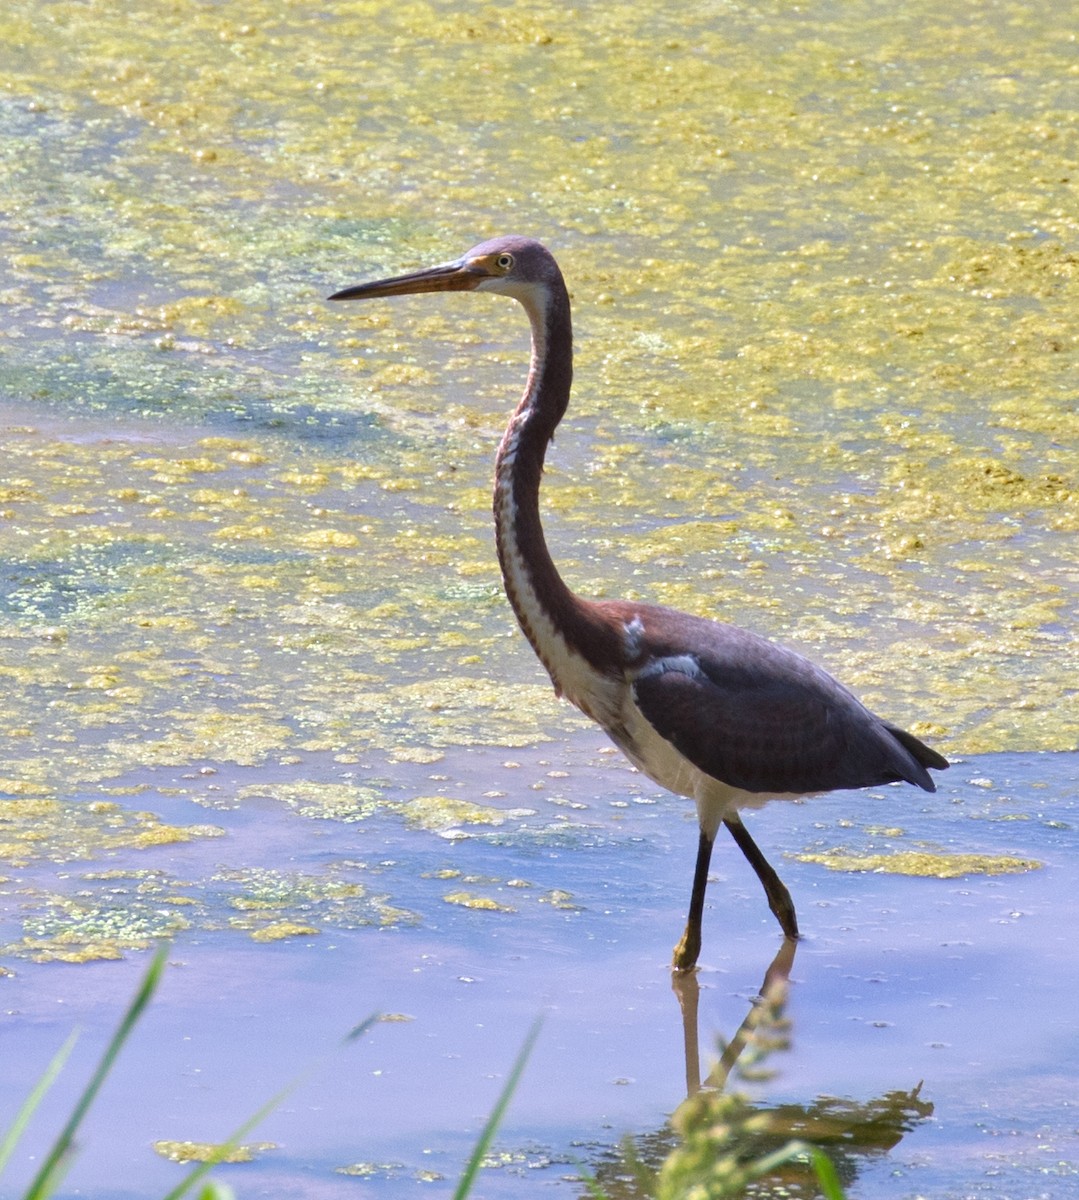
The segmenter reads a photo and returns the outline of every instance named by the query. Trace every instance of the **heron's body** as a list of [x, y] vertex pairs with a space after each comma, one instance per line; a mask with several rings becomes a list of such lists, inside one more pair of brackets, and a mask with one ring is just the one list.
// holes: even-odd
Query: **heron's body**
[[699, 952], [701, 915], [713, 839], [723, 822], [760, 876], [773, 911], [789, 938], [799, 935], [791, 898], [740, 822], [739, 811], [775, 799], [903, 781], [934, 791], [927, 767], [944, 768], [948, 762], [913, 736], [876, 717], [832, 677], [800, 655], [740, 628], [661, 607], [624, 601], [587, 601], [573, 594], [557, 572], [545, 542], [539, 512], [539, 489], [545, 451], [568, 404], [572, 374], [572, 340], [569, 299], [553, 256], [533, 240], [511, 237], [480, 244], [456, 263], [345, 290], [332, 299], [355, 299], [427, 291], [491, 289], [520, 300], [532, 326], [532, 357], [526, 389], [501, 441], [496, 462], [494, 505], [498, 553], [507, 594], [524, 632], [560, 693], [600, 725], [636, 767], [661, 786], [695, 801], [700, 827], [700, 842], [687, 930], [675, 953], [675, 967], [692, 968]]

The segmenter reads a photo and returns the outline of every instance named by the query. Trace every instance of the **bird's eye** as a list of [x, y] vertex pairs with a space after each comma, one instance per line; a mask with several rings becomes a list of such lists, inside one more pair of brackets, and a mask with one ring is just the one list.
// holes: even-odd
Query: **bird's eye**
[[496, 265], [501, 271], [508, 272], [514, 266], [514, 259], [512, 255], [508, 253], [503, 253], [498, 256], [496, 260]]

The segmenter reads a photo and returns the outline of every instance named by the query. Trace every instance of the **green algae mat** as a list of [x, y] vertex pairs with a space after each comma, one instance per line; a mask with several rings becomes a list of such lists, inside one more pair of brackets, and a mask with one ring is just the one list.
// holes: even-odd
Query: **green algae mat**
[[[522, 314], [495, 299], [439, 299], [340, 313], [322, 298], [361, 279], [453, 257], [481, 237], [510, 230], [539, 236], [558, 254], [574, 295], [578, 350], [576, 398], [549, 467], [544, 496], [555, 557], [582, 594], [645, 597], [748, 625], [820, 659], [876, 708], [953, 755], [1076, 746], [1077, 314], [1076, 38], [1050, 4], [632, 5], [281, 4], [148, 6], [11, 0], [0, 17], [0, 411], [4, 435], [0, 482], [0, 870], [23, 889], [8, 949], [33, 957], [97, 957], [218, 917], [252, 937], [302, 936], [326, 914], [379, 926], [406, 918], [367, 872], [264, 874], [264, 864], [161, 874], [165, 850], [230, 842], [229, 807], [271, 802], [313, 821], [394, 823], [428, 832], [501, 821], [498, 795], [455, 796], [440, 767], [450, 748], [532, 746], [580, 728], [531, 660], [502, 600], [488, 519], [490, 454], [524, 374]], [[126, 921], [47, 882], [70, 863], [136, 873]], [[480, 903], [470, 887], [446, 885], [450, 904]], [[573, 825], [575, 797], [567, 790], [558, 820]]]

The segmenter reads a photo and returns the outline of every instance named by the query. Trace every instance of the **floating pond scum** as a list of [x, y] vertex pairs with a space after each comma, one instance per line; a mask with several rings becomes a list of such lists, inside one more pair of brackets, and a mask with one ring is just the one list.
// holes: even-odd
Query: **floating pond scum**
[[[27, 1187], [162, 937], [173, 945], [161, 987], [85, 1121], [67, 1195], [163, 1197], [184, 1172], [153, 1147], [215, 1144], [367, 1012], [396, 1014], [244, 1140], [276, 1145], [217, 1172], [241, 1197], [450, 1195], [536, 1014], [546, 1022], [474, 1194], [586, 1196], [582, 1169], [617, 1194], [634, 1156], [656, 1167], [676, 1142], [669, 1120], [686, 1093], [685, 1030], [665, 965], [687, 895], [695, 832], [687, 806], [650, 788], [550, 693], [502, 598], [489, 528], [490, 459], [528, 353], [519, 313], [495, 299], [340, 313], [322, 298], [350, 282], [445, 258], [491, 233], [524, 232], [551, 244], [570, 281], [578, 332], [574, 407], [549, 464], [542, 497], [554, 556], [581, 595], [632, 595], [734, 622], [794, 645], [957, 762], [934, 797], [885, 788], [764, 809], [752, 828], [794, 894], [806, 935], [790, 971], [789, 1040], [748, 1100], [828, 1143], [850, 1197], [1073, 1195], [1075, 1188], [1075, 863], [1077, 510], [1075, 40], [1053, 4], [672, 6], [395, 4], [177, 4], [135, 16], [115, 5], [9, 0], [0, 16], [0, 905], [0, 1130], [75, 1026], [84, 1031], [7, 1167], [8, 1190]], [[716, 853], [698, 1012], [701, 1055], [740, 1028], [778, 943], [739, 856]]]

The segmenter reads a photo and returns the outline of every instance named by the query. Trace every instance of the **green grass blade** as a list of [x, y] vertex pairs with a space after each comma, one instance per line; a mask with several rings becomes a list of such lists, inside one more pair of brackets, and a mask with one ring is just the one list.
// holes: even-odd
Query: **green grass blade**
[[[259, 1108], [252, 1116], [247, 1119], [223, 1142], [218, 1145], [212, 1155], [192, 1169], [165, 1198], [165, 1200], [178, 1200], [187, 1193], [210, 1171], [240, 1145], [242, 1139], [298, 1088], [323, 1066], [325, 1059], [321, 1059], [305, 1070]], [[342, 1040], [343, 1046], [359, 1039], [380, 1019], [375, 1013], [353, 1028]], [[209, 1183], [208, 1188], [225, 1186]], [[199, 1200], [206, 1195], [205, 1189]], [[227, 1188], [223, 1194], [229, 1195]]]
[[537, 1018], [524, 1042], [500, 1095], [474, 1149], [452, 1200], [465, 1200], [470, 1191], [476, 1175], [503, 1118], [530, 1056], [542, 1024], [542, 1018]]
[[159, 983], [169, 951], [169, 944], [163, 944], [155, 954], [128, 1009], [116, 1030], [99, 1063], [70, 1116], [25, 1195], [24, 1200], [44, 1200], [59, 1183], [70, 1162], [78, 1128], [111, 1070], [120, 1051], [150, 1000]]
[[78, 1031], [73, 1031], [53, 1057], [17, 1114], [12, 1124], [0, 1142], [0, 1174], [1, 1176], [11, 1156], [34, 1112], [64, 1066], [78, 1038]]
[[165, 1200], [178, 1200], [193, 1188], [210, 1171], [224, 1160], [240, 1143], [245, 1136], [291, 1094], [302, 1080], [296, 1080], [289, 1084], [264, 1104], [250, 1117], [243, 1122], [226, 1141], [219, 1144], [211, 1155], [192, 1170], [166, 1195]]
[[346, 1045], [357, 1040], [365, 1034], [370, 1028], [381, 1020], [381, 1015], [376, 1013], [370, 1016], [349, 1031], [342, 1040], [342, 1045]]
[[760, 1179], [795, 1159], [809, 1160], [817, 1176], [826, 1200], [845, 1200], [844, 1193], [833, 1164], [828, 1156], [819, 1148], [797, 1139], [788, 1143], [783, 1147], [748, 1164], [748, 1174], [753, 1180]]
[[810, 1147], [810, 1157], [820, 1185], [826, 1200], [845, 1200], [845, 1195], [834, 1164], [828, 1155], [818, 1147]]
[[229, 1185], [214, 1181], [209, 1181], [199, 1194], [198, 1200], [235, 1200], [235, 1194], [233, 1190]]

